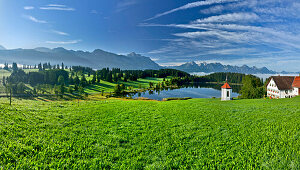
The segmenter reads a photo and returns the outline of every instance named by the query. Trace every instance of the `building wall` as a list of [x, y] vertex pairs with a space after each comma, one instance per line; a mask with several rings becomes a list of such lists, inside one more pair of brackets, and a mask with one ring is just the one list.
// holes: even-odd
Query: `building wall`
[[294, 88], [292, 95], [294, 96], [298, 96], [299, 94], [299, 88]]
[[277, 98], [289, 98], [297, 96], [299, 92], [298, 89], [299, 88], [295, 88], [290, 90], [279, 90], [274, 80], [272, 78], [267, 87], [267, 95], [268, 97]]
[[[232, 89], [221, 89], [221, 100], [232, 100]], [[229, 96], [227, 98], [227, 92], [229, 92]]]
[[289, 98], [294, 97], [296, 96], [292, 94], [294, 94], [294, 90], [281, 90], [281, 97], [279, 98]]
[[278, 88], [274, 80], [272, 78], [267, 87], [267, 95], [268, 97], [277, 98], [281, 98], [281, 94], [282, 94], [280, 90]]

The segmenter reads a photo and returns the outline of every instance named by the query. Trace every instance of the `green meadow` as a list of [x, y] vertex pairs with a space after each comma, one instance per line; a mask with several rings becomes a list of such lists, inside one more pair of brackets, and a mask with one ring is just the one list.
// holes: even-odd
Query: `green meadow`
[[2, 80], [3, 76], [7, 77], [11, 75], [11, 72], [3, 69], [0, 69], [0, 77]]
[[[88, 86], [84, 88], [84, 92], [86, 93], [93, 94], [100, 93], [103, 91], [106, 93], [113, 92], [116, 85], [119, 84], [124, 84], [127, 88], [129, 87], [132, 89], [136, 89], [147, 88], [149, 87], [149, 83], [151, 82], [155, 84], [160, 83], [158, 82], [163, 82], [163, 78], [156, 78], [148, 77], [143, 79], [139, 79], [136, 81], [129, 81], [125, 82], [121, 80], [117, 82], [108, 82], [104, 80], [101, 80], [100, 83], [93, 84]], [[12, 72], [1, 69], [0, 70], [0, 78], [1, 78], [0, 82], [3, 82], [2, 81], [3, 76], [8, 77], [10, 76]], [[1, 93], [4, 94], [5, 92], [5, 88], [2, 83], [0, 83], [0, 95]], [[26, 73], [39, 71], [37, 70], [39, 69], [24, 69], [25, 74]], [[92, 74], [89, 78], [87, 74], [85, 75], [87, 80], [92, 80], [93, 76]], [[31, 89], [34, 89], [28, 84], [26, 84], [27, 87]], [[165, 79], [170, 79], [170, 77], [169, 77]]]
[[270, 100], [261, 99], [253, 100], [238, 100], [222, 102], [218, 99], [195, 99], [180, 101], [169, 101], [165, 102], [111, 99], [105, 100], [67, 101], [45, 102], [33, 100], [23, 100], [13, 99], [13, 105], [9, 106], [5, 98], [0, 99], [0, 169], [120, 169], [300, 169], [300, 97], [290, 99]]
[[[98, 83], [94, 85], [90, 85], [86, 87], [85, 88], [85, 92], [88, 93], [97, 93], [102, 92], [103, 89], [106, 92], [113, 92], [116, 85], [117, 84], [123, 84], [127, 87], [131, 87], [134, 89], [147, 88], [149, 87], [149, 83], [151, 82], [155, 84], [156, 84], [163, 81], [163, 78], [155, 78], [147, 77], [149, 78], [142, 79], [138, 79], [138, 81], [127, 81], [129, 82], [120, 81], [117, 83], [112, 83], [102, 80]], [[87, 78], [87, 80], [92, 79], [92, 76], [91, 76]]]

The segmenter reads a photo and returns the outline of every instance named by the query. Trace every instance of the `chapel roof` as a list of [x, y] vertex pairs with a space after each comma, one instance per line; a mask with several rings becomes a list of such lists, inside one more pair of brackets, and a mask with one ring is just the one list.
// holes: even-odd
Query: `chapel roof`
[[221, 88], [226, 89], [231, 89], [230, 85], [226, 82]]

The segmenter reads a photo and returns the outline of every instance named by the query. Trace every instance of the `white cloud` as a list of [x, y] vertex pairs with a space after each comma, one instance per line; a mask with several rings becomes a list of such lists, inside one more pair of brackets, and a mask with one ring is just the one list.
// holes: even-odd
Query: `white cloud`
[[58, 44], [62, 45], [71, 44], [76, 44], [80, 42], [82, 40], [71, 40], [69, 41], [46, 41], [47, 44]]
[[217, 6], [212, 6], [212, 7], [201, 10], [200, 12], [205, 14], [218, 13], [222, 12], [225, 8], [223, 5], [215, 5]]
[[[298, 19], [300, 18], [299, 3], [292, 0], [266, 0], [262, 1], [256, 0], [239, 0], [228, 3], [211, 0], [204, 0], [193, 3], [190, 3], [181, 7], [162, 13], [156, 15], [148, 20], [150, 20], [179, 11], [197, 7], [198, 5], [203, 6], [200, 11], [200, 19], [191, 21], [186, 24], [182, 23], [166, 24], [161, 24], [143, 23], [138, 25], [142, 27], [173, 27], [178, 29], [171, 29], [170, 35], [175, 36], [161, 47], [148, 52], [151, 56], [160, 58], [159, 62], [166, 64], [172, 63], [173, 64], [189, 61], [198, 61], [213, 60], [232, 65], [245, 64], [259, 66], [266, 66], [271, 69], [276, 70], [299, 71], [300, 37], [299, 24]], [[213, 4], [204, 6], [209, 2]]]
[[136, 0], [120, 0], [117, 4], [116, 8], [116, 12], [121, 12], [129, 8], [129, 7], [134, 5], [138, 3], [138, 1]]
[[201, 19], [199, 19], [193, 22], [194, 23], [213, 23], [218, 22], [216, 23], [231, 22], [246, 22], [258, 20], [259, 18], [260, 17], [253, 13], [230, 13], [232, 14], [227, 14], [215, 16], [212, 16], [207, 18]]
[[66, 7], [66, 5], [54, 4], [50, 4], [47, 6], [52, 7], [63, 7], [61, 8]]
[[56, 34], [65, 36], [69, 36], [69, 34], [61, 31], [53, 30], [51, 31]]
[[175, 12], [188, 9], [197, 7], [210, 5], [217, 4], [232, 2], [236, 2], [239, 0], [205, 0], [203, 1], [199, 1], [191, 3], [189, 3], [183, 6], [167, 11], [163, 13], [158, 14], [153, 17], [146, 20], [144, 21], [147, 21], [161, 17]]
[[67, 7], [66, 5], [54, 4], [50, 4], [44, 7], [40, 7], [41, 10], [52, 10], [67, 11], [75, 11], [75, 9], [73, 8]]
[[37, 23], [43, 23], [43, 24], [47, 23], [47, 21], [41, 20], [38, 19], [32, 16], [26, 15], [23, 16], [23, 17]]
[[27, 10], [33, 10], [35, 8], [32, 6], [25, 6], [24, 9]]

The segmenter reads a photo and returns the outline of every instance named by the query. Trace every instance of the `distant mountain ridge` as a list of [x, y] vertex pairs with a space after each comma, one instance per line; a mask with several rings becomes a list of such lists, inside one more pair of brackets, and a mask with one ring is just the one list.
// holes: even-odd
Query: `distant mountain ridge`
[[249, 74], [276, 74], [276, 72], [268, 69], [269, 68], [264, 67], [260, 68], [255, 67], [250, 67], [246, 65], [240, 66], [223, 65], [220, 63], [205, 63], [205, 62], [198, 64], [194, 62], [190, 62], [177, 66], [171, 66], [170, 68], [176, 69], [190, 73], [197, 72], [211, 73], [212, 72], [231, 72]]
[[39, 47], [34, 49], [16, 49], [8, 50], [0, 47], [0, 63], [9, 63], [16, 62], [19, 64], [31, 65], [45, 62], [49, 62], [52, 64], [60, 64], [64, 61], [65, 65], [72, 66], [79, 65], [94, 68], [92, 69], [111, 68], [119, 68], [125, 70], [134, 70], [157, 69], [162, 68], [156, 63], [149, 58], [135, 53], [133, 53], [126, 55], [120, 55], [112, 53], [97, 49], [91, 52], [68, 50], [61, 47], [51, 49], [43, 47]]
[[0, 50], [6, 50], [6, 48], [0, 45]]
[[[246, 65], [240, 66], [223, 65], [220, 63], [205, 63], [205, 62], [198, 64], [194, 62], [188, 62], [179, 66], [175, 66], [163, 67], [159, 65], [148, 57], [143, 56], [139, 54], [133, 52], [127, 55], [120, 55], [113, 53], [97, 49], [92, 52], [77, 50], [68, 50], [64, 48], [60, 47], [51, 49], [43, 47], [38, 47], [34, 49], [7, 49], [0, 45], [0, 64], [16, 62], [19, 64], [32, 65], [40, 63], [50, 62], [52, 64], [61, 64], [63, 61], [65, 65], [70, 66], [75, 66], [79, 65], [94, 68], [92, 69], [111, 68], [119, 68], [123, 70], [140, 70], [153, 69], [155, 70], [165, 68], [170, 68], [179, 70], [184, 71], [189, 73], [198, 72], [212, 73], [213, 72], [232, 72], [248, 74], [276, 74], [277, 72], [270, 70], [265, 67], [260, 68], [254, 67], [250, 67]], [[280, 72], [283, 74], [287, 74], [290, 72]]]

